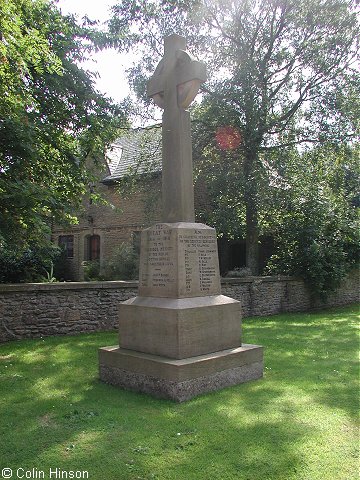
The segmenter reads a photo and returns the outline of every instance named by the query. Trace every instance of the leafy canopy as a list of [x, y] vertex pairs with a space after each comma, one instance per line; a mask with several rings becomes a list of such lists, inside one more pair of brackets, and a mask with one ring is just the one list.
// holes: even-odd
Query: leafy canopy
[[202, 105], [194, 108], [193, 143], [199, 178], [206, 182], [209, 208], [198, 211], [202, 220], [215, 225], [219, 233], [231, 238], [245, 236], [247, 240], [248, 263], [254, 274], [257, 270], [257, 251], [260, 234], [269, 233], [275, 236], [279, 248], [271, 263], [272, 271], [304, 275], [321, 291], [331, 284], [329, 273], [338, 270], [340, 277], [355, 256], [353, 249], [356, 229], [354, 206], [341, 189], [334, 189], [330, 171], [341, 177], [345, 171], [354, 176], [357, 155], [356, 138], [359, 134], [360, 78], [358, 71], [359, 25], [356, 8], [357, 2], [338, 0], [184, 0], [124, 0], [113, 8], [113, 17], [109, 23], [110, 43], [125, 51], [139, 50], [143, 58], [128, 72], [134, 88], [143, 104], [151, 108], [150, 100], [146, 98], [146, 82], [163, 53], [163, 37], [175, 32], [187, 37], [189, 50], [206, 63], [209, 77], [203, 89]]
[[103, 155], [105, 146], [116, 136], [118, 126], [125, 123], [125, 109], [114, 104], [94, 89], [94, 75], [80, 67], [81, 61], [97, 47], [100, 35], [92, 25], [78, 25], [74, 17], [62, 15], [53, 3], [47, 0], [3, 0], [0, 4], [0, 206], [0, 242], [3, 248], [24, 249], [32, 242], [41, 243], [50, 232], [52, 222], [75, 221], [71, 214], [81, 201], [81, 196], [87, 191], [92, 169], [85, 168], [85, 162], [92, 162]]
[[241, 1], [221, 0], [162, 0], [125, 0], [113, 7], [114, 14], [109, 24], [110, 43], [125, 51], [139, 49], [142, 57], [129, 72], [133, 87], [140, 97], [149, 104], [150, 100], [146, 98], [146, 82], [163, 53], [163, 37], [172, 33], [178, 33], [187, 37], [189, 50], [206, 63], [209, 77], [205, 87], [205, 98], [214, 109], [222, 110], [222, 114], [216, 116], [217, 124], [236, 124], [241, 130], [243, 140], [241, 146], [244, 151], [279, 146], [291, 142], [317, 142], [325, 127], [325, 115], [332, 118], [332, 130], [334, 135], [353, 137], [357, 125], [356, 116], [338, 116], [339, 107], [344, 107], [350, 96], [357, 99], [359, 28], [354, 2], [339, 0], [249, 0]]

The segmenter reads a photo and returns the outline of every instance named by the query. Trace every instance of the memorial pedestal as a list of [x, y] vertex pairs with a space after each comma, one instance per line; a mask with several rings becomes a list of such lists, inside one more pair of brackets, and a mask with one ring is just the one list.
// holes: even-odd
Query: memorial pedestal
[[226, 296], [218, 295], [217, 296], [197, 297], [182, 299], [171, 299], [147, 297], [135, 297], [119, 305], [119, 343], [122, 348], [163, 356], [175, 359], [182, 359], [230, 348], [241, 346], [240, 303]]
[[263, 349], [257, 345], [241, 345], [241, 310], [239, 302], [221, 294], [216, 235], [215, 230], [203, 224], [178, 222], [157, 224], [142, 232], [139, 283], [139, 295], [119, 305], [119, 347], [105, 347], [99, 350], [100, 378], [104, 381], [124, 388], [151, 394], [158, 397], [181, 401], [187, 400], [198, 394], [259, 378], [263, 372]]
[[198, 395], [260, 378], [263, 374], [263, 354], [262, 347], [245, 344], [237, 348], [179, 360], [123, 349], [116, 346], [101, 348], [99, 352], [100, 370], [100, 377], [104, 382], [130, 390], [149, 394], [155, 397], [168, 399], [179, 402], [188, 400]]

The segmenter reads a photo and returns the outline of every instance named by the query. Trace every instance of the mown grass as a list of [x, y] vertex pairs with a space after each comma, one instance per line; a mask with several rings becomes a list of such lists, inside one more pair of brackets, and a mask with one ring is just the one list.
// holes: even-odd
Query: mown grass
[[354, 306], [315, 313], [244, 319], [244, 342], [265, 345], [265, 374], [264, 379], [198, 397], [186, 403], [179, 404], [117, 389], [98, 381], [97, 347], [118, 343], [116, 333], [87, 334], [70, 337], [59, 337], [13, 342], [0, 346], [0, 468], [49, 470], [57, 467], [65, 471], [88, 470], [90, 480], [131, 479], [187, 480], [195, 479], [258, 480], [272, 479], [343, 480], [358, 479], [359, 446], [358, 441], [359, 373], [357, 358], [359, 343], [358, 330], [358, 308]]

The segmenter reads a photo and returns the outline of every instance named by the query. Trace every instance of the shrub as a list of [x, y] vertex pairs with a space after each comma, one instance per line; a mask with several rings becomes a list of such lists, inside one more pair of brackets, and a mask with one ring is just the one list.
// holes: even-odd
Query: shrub
[[108, 280], [134, 280], [138, 278], [139, 255], [134, 246], [124, 243], [122, 243], [114, 252], [111, 259], [105, 263], [104, 268], [104, 277]]
[[84, 277], [85, 281], [99, 281], [104, 280], [103, 276], [100, 275], [100, 261], [98, 260], [93, 260], [91, 261], [86, 261], [84, 264]]
[[0, 250], [0, 283], [15, 283], [38, 282], [47, 281], [46, 279], [53, 266], [57, 262], [57, 258], [61, 255], [60, 249], [52, 245], [41, 246], [33, 244], [24, 250], [13, 250], [4, 244]]

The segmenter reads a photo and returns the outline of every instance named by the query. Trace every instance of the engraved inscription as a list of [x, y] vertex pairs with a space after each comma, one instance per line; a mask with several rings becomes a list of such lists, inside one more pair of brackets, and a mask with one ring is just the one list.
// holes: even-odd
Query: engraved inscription
[[175, 282], [174, 267], [174, 247], [171, 243], [172, 237], [172, 230], [161, 224], [157, 224], [151, 229], [146, 232], [145, 242], [142, 246], [142, 259], [140, 271], [140, 287], [169, 288]]
[[184, 232], [179, 235], [179, 242], [180, 262], [182, 255], [185, 272], [185, 293], [190, 294], [194, 291], [199, 291], [201, 295], [211, 294], [218, 285], [217, 245], [215, 235], [212, 231], [200, 230], [195, 229], [191, 232]]
[[204, 228], [174, 228], [169, 224], [157, 224], [143, 232], [141, 248], [140, 276], [139, 280], [140, 295], [147, 296], [157, 296], [178, 298], [213, 295], [220, 294], [220, 279], [218, 261], [216, 235], [214, 230], [208, 227]]

